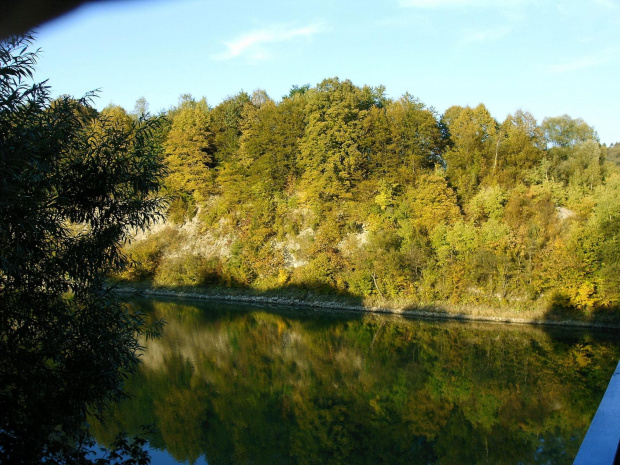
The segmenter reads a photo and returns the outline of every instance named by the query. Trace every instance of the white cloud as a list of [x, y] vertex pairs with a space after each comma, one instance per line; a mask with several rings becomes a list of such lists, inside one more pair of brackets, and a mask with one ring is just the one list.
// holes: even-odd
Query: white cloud
[[617, 59], [618, 51], [611, 49], [606, 49], [604, 51], [587, 56], [582, 57], [569, 62], [549, 66], [549, 71], [556, 73], [563, 73], [596, 67], [610, 63], [615, 59]]
[[271, 54], [263, 45], [281, 42], [286, 42], [301, 37], [310, 37], [322, 31], [322, 24], [311, 24], [311, 25], [300, 27], [294, 27], [279, 25], [252, 31], [244, 34], [231, 41], [225, 43], [226, 50], [212, 57], [219, 60], [229, 60], [241, 56], [245, 56], [253, 60], [262, 60], [270, 58]]

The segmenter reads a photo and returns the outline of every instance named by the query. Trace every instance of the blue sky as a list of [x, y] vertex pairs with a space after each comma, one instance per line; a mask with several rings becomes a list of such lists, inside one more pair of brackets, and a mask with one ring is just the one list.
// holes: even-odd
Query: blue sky
[[264, 90], [277, 101], [294, 85], [315, 84], [328, 77], [352, 80], [356, 85], [385, 86], [389, 97], [397, 98], [407, 91], [441, 113], [452, 105], [474, 106], [483, 102], [499, 122], [518, 109], [531, 112], [540, 123], [544, 117], [565, 114], [582, 118], [597, 130], [602, 143], [620, 142], [620, 0], [573, 0], [569, 1], [523, 0], [329, 0], [298, 2], [287, 0], [174, 0], [88, 3], [72, 13], [40, 27], [37, 44], [42, 50], [36, 78], [48, 80], [55, 94], [80, 95], [100, 87], [99, 109], [113, 102], [131, 111], [137, 99], [145, 96], [153, 113], [175, 106], [181, 93], [206, 98], [211, 107], [240, 91]]

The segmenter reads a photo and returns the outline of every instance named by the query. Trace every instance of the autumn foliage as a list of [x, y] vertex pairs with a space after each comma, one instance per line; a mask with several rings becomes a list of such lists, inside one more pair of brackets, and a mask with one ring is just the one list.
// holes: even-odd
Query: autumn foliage
[[618, 280], [620, 227], [620, 174], [616, 163], [606, 161], [607, 148], [599, 144], [594, 129], [581, 120], [564, 115], [537, 122], [532, 115], [520, 109], [500, 123], [485, 106], [448, 108], [441, 116], [408, 93], [397, 101], [386, 97], [384, 87], [362, 87], [334, 78], [312, 86], [295, 87], [277, 103], [262, 91], [234, 95], [213, 108], [188, 96], [166, 114], [168, 121], [161, 134], [169, 172], [166, 183], [173, 200], [168, 216], [171, 221], [128, 247], [137, 265], [125, 278], [151, 281], [157, 285], [242, 286], [260, 290], [279, 289], [285, 286], [370, 298], [507, 304], [527, 307], [533, 302], [553, 307], [569, 307], [586, 314], [594, 309], [612, 309], [619, 300]]

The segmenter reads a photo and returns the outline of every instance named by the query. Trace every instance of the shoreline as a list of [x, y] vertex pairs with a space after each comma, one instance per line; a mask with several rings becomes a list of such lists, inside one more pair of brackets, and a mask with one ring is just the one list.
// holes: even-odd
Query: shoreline
[[563, 319], [559, 320], [524, 318], [505, 316], [474, 315], [458, 312], [454, 306], [454, 311], [450, 311], [450, 304], [437, 305], [431, 304], [409, 304], [409, 308], [381, 306], [368, 306], [361, 304], [353, 304], [340, 302], [323, 297], [316, 300], [307, 300], [296, 298], [284, 297], [229, 293], [210, 293], [205, 289], [200, 289], [204, 292], [196, 291], [174, 290], [165, 288], [137, 287], [127, 285], [123, 283], [117, 283], [111, 288], [114, 293], [140, 295], [146, 297], [164, 297], [187, 300], [215, 301], [233, 303], [264, 304], [291, 307], [298, 307], [327, 312], [343, 312], [396, 315], [414, 318], [439, 319], [461, 321], [546, 326], [591, 328], [607, 330], [620, 330], [620, 323], [575, 320], [571, 319]]

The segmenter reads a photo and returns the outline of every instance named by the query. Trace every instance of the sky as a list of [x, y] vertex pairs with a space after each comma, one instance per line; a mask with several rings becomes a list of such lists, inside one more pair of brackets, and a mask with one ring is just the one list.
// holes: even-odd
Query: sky
[[42, 49], [36, 79], [48, 79], [54, 95], [67, 94], [78, 97], [93, 89], [100, 89], [95, 105], [99, 110], [112, 103], [133, 111], [136, 100], [144, 96], [153, 114], [176, 106], [182, 93], [205, 99], [213, 106], [241, 91], [265, 90], [272, 99], [279, 101], [295, 85], [314, 85], [331, 76], [350, 80], [356, 85], [385, 86], [388, 97], [396, 99], [408, 92], [441, 114], [452, 105], [475, 106], [482, 102], [499, 122], [518, 109], [531, 112], [540, 124], [544, 118], [566, 114], [584, 120], [597, 130], [602, 144], [620, 143], [620, 0], [326, 0], [297, 2], [290, 0], [136, 0], [89, 3], [69, 14], [40, 26], [36, 45]]

